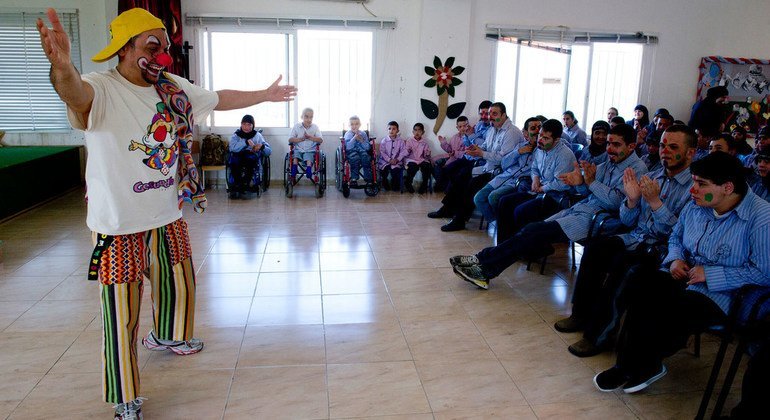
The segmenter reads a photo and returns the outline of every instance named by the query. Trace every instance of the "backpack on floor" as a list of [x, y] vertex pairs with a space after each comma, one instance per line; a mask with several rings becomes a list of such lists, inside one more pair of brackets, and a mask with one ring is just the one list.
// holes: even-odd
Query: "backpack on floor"
[[201, 146], [200, 165], [203, 166], [208, 166], [225, 165], [225, 159], [227, 152], [227, 144], [223, 138], [223, 137], [217, 134], [209, 134], [203, 138]]

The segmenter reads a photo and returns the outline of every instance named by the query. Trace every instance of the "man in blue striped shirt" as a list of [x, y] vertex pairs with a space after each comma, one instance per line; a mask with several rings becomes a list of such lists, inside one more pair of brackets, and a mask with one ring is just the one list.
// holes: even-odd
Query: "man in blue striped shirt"
[[625, 125], [618, 125], [610, 131], [607, 147], [609, 161], [598, 166], [584, 162], [580, 168], [576, 162], [574, 171], [563, 174], [557, 177], [568, 185], [573, 186], [581, 193], [591, 193], [587, 198], [568, 209], [562, 211], [541, 222], [530, 223], [512, 237], [495, 247], [485, 248], [476, 255], [450, 257], [450, 263], [458, 276], [482, 289], [488, 289], [488, 280], [495, 277], [519, 259], [535, 260], [553, 252], [552, 243], [583, 240], [587, 237], [592, 218], [599, 209], [617, 212], [625, 196], [623, 190], [623, 174], [626, 168], [632, 168], [637, 175], [646, 172], [646, 167], [639, 157], [633, 151], [635, 144], [633, 127]]
[[696, 135], [692, 129], [684, 125], [676, 125], [667, 129], [660, 138], [659, 149], [663, 168], [649, 173], [637, 181], [632, 168], [626, 169], [623, 179], [626, 198], [620, 208], [620, 221], [633, 231], [619, 235], [599, 237], [591, 240], [584, 249], [572, 299], [573, 307], [570, 317], [557, 321], [554, 326], [557, 331], [564, 332], [584, 331], [584, 338], [568, 347], [569, 352], [579, 357], [589, 357], [610, 349], [621, 318], [625, 310], [625, 294], [622, 280], [630, 267], [637, 264], [644, 264], [656, 270], [665, 254], [662, 250], [681, 210], [690, 200], [691, 174], [689, 169], [696, 146]]
[[[594, 383], [599, 390], [608, 392], [622, 387], [626, 393], [638, 392], [665, 375], [667, 370], [661, 361], [686, 345], [687, 336], [711, 326], [724, 323], [736, 292], [744, 285], [756, 285], [770, 287], [770, 204], [757, 196], [747, 186], [745, 172], [738, 158], [721, 152], [708, 155], [691, 165], [693, 184], [690, 192], [693, 202], [687, 204], [681, 213], [669, 241], [668, 254], [662, 265], [669, 271], [630, 270], [628, 281], [629, 307], [618, 345], [618, 354], [615, 366], [594, 376]], [[753, 292], [744, 299], [740, 317], [745, 317], [747, 310], [755, 301], [759, 292]]]

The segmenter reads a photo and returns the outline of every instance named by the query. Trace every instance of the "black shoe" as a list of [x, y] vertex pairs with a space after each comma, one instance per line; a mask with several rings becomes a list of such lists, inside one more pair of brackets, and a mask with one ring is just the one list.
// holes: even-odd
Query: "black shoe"
[[554, 324], [554, 327], [557, 331], [565, 333], [569, 333], [582, 331], [584, 328], [584, 321], [573, 314], [570, 317], [562, 319], [558, 321]]
[[596, 345], [591, 341], [583, 337], [582, 339], [574, 343], [568, 347], [568, 351], [572, 354], [578, 357], [591, 357], [599, 354], [607, 350], [604, 346], [600, 346]]
[[453, 218], [450, 222], [446, 224], [441, 227], [441, 231], [446, 232], [451, 232], [463, 230], [465, 229], [465, 222], [460, 219], [456, 218]]
[[445, 208], [447, 207], [442, 206], [441, 208], [436, 211], [430, 212], [427, 216], [434, 219], [441, 218], [447, 218], [452, 216], [452, 214]]
[[627, 376], [623, 373], [619, 367], [615, 366], [596, 375], [593, 379], [594, 384], [599, 391], [606, 392], [611, 392], [623, 386], [628, 380]]
[[229, 194], [229, 198], [232, 199], [238, 199], [240, 197], [240, 193], [238, 192], [232, 192]]
[[655, 372], [648, 374], [636, 376], [633, 377], [628, 380], [627, 384], [623, 387], [623, 391], [628, 394], [633, 393], [640, 391], [644, 389], [667, 374], [667, 370], [665, 365], [661, 364], [660, 369]]

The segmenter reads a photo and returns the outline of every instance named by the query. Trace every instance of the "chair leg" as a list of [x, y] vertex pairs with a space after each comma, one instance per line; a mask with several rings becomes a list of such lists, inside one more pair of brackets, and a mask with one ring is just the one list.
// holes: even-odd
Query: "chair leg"
[[738, 341], [738, 342], [730, 365], [716, 403], [712, 412], [712, 419], [719, 418], [723, 409], [731, 387], [741, 361], [742, 357], [746, 350], [747, 344], [746, 340], [742, 339]]
[[527, 262], [526, 269], [528, 271], [530, 271], [532, 263], [532, 260], [530, 260]]
[[482, 213], [480, 220], [479, 226], [479, 230], [483, 230], [484, 222], [485, 219]]
[[544, 275], [545, 268], [546, 266], [547, 256], [544, 256], [540, 263], [540, 274], [543, 275]]
[[570, 242], [571, 246], [571, 247], [572, 266], [571, 267], [573, 271], [576, 270], [577, 267], [576, 266], [575, 255], [576, 257], [575, 242], [573, 241]]
[[703, 420], [711, 398], [711, 396], [714, 390], [717, 379], [730, 341], [728, 337], [722, 339], [709, 379], [700, 404], [698, 412], [695, 418], [697, 420]]

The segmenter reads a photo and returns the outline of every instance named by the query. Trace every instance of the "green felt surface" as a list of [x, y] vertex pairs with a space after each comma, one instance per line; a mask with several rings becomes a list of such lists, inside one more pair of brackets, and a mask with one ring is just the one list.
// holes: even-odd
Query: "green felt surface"
[[8, 146], [6, 147], [0, 147], [0, 169], [6, 168], [25, 162], [37, 159], [43, 157], [57, 154], [69, 150], [78, 148], [75, 146]]

